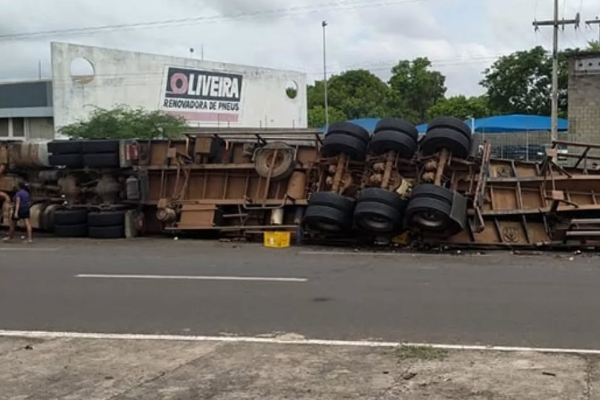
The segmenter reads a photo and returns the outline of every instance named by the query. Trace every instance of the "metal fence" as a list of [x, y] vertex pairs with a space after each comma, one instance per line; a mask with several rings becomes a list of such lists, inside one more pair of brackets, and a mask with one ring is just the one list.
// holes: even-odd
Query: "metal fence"
[[[539, 161], [543, 160], [546, 154], [546, 149], [551, 147], [551, 133], [547, 131], [530, 131], [532, 132], [509, 133], [481, 133], [483, 139], [492, 144], [492, 156], [496, 158], [520, 160], [523, 161]], [[600, 136], [594, 136], [584, 137], [572, 135], [566, 132], [559, 132], [557, 140], [575, 142], [582, 142], [600, 144]], [[559, 160], [565, 162], [568, 161], [559, 155], [567, 153], [576, 154], [581, 154], [581, 148], [574, 148], [567, 146], [558, 146]], [[600, 155], [598, 151], [591, 151], [588, 155]]]

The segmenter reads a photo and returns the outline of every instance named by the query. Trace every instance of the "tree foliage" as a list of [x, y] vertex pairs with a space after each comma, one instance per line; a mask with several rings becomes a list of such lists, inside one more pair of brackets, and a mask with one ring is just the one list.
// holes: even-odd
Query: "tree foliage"
[[[484, 78], [481, 84], [487, 91], [487, 95], [491, 109], [499, 114], [522, 114], [549, 115], [551, 111], [552, 65], [552, 59], [542, 47], [538, 46], [528, 51], [520, 51], [500, 58], [489, 68], [484, 73]], [[565, 52], [560, 57], [559, 72], [559, 110], [560, 114], [566, 114], [567, 108], [568, 64]]]
[[[310, 109], [308, 113], [308, 120], [309, 126], [318, 128], [326, 126], [325, 109], [323, 106], [318, 105]], [[337, 109], [333, 107], [329, 107], [328, 111], [329, 117], [329, 123], [340, 122], [344, 121], [348, 119], [344, 113]]]
[[173, 139], [182, 137], [187, 125], [184, 119], [172, 116], [159, 111], [149, 111], [142, 109], [133, 109], [121, 106], [110, 110], [97, 109], [92, 113], [89, 119], [65, 126], [60, 129], [60, 133], [73, 138], [99, 139], [104, 138], [127, 139]]
[[444, 97], [446, 91], [445, 82], [445, 76], [439, 72], [431, 70], [432, 63], [426, 58], [418, 58], [411, 62], [406, 60], [400, 61], [392, 70], [392, 75], [389, 82], [392, 92], [392, 97], [388, 105], [392, 115], [402, 117], [414, 123], [426, 122], [427, 111], [435, 104]]
[[[400, 61], [393, 69], [389, 84], [383, 81], [371, 72], [364, 70], [353, 70], [331, 77], [328, 81], [328, 101], [330, 108], [330, 120], [334, 121], [344, 116], [344, 119], [355, 119], [369, 117], [395, 116], [404, 118], [415, 123], [425, 121], [427, 110], [443, 97], [446, 90], [444, 86], [445, 78], [440, 72], [430, 70], [431, 64], [427, 58], [420, 58], [413, 61]], [[323, 113], [324, 101], [324, 81], [318, 81], [308, 87], [309, 124], [313, 127], [320, 127], [321, 118], [316, 117]], [[338, 110], [341, 114], [331, 115], [333, 110]]]
[[431, 120], [437, 117], [444, 116], [453, 116], [460, 119], [465, 120], [469, 118], [478, 118], [485, 117], [490, 115], [490, 111], [487, 98], [485, 96], [473, 97], [468, 97], [462, 95], [440, 99], [435, 105], [428, 110], [426, 119]]

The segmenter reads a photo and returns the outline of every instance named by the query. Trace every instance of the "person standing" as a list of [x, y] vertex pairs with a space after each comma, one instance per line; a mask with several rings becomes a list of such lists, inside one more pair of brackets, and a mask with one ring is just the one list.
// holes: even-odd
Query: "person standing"
[[19, 189], [14, 197], [14, 209], [12, 217], [10, 221], [9, 236], [3, 240], [6, 242], [13, 240], [15, 231], [16, 224], [19, 220], [23, 220], [26, 226], [27, 232], [27, 239], [28, 243], [33, 243], [33, 236], [30, 218], [30, 195], [27, 184], [21, 181], [19, 184]]

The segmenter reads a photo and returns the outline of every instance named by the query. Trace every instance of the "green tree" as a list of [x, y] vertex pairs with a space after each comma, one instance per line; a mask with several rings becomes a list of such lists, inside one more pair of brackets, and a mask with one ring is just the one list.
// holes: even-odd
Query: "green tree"
[[[314, 128], [321, 128], [326, 125], [325, 110], [323, 106], [318, 105], [308, 110], [308, 121], [309, 127]], [[346, 121], [347, 119], [344, 113], [337, 109], [332, 107], [329, 107], [328, 111], [330, 123]]]
[[62, 127], [60, 133], [73, 138], [80, 138], [95, 139], [106, 138], [129, 139], [156, 139], [167, 138], [172, 139], [182, 137], [187, 127], [186, 120], [172, 116], [159, 111], [147, 111], [143, 109], [132, 109], [125, 106], [121, 106], [111, 110], [96, 109], [88, 120], [75, 123]]
[[588, 42], [588, 46], [586, 50], [587, 51], [600, 52], [600, 41], [596, 40], [594, 40]]
[[452, 116], [464, 120], [470, 118], [479, 118], [491, 115], [487, 98], [483, 96], [475, 97], [468, 97], [461, 95], [452, 97], [440, 99], [435, 105], [428, 110], [427, 115], [429, 121], [440, 116]]
[[[484, 78], [480, 84], [487, 90], [490, 108], [495, 112], [501, 114], [526, 114], [549, 115], [551, 111], [552, 63], [552, 59], [542, 47], [539, 46], [527, 51], [520, 51], [500, 58], [489, 68], [484, 71]], [[566, 115], [567, 109], [568, 65], [567, 54], [573, 51], [569, 50], [561, 54], [559, 67], [559, 111], [562, 115]]]
[[[342, 112], [346, 119], [354, 119], [368, 117], [380, 117], [385, 115], [385, 100], [389, 92], [389, 88], [386, 83], [370, 72], [365, 70], [351, 70], [332, 77], [328, 80], [328, 102], [329, 106]], [[308, 108], [310, 110], [318, 106], [324, 107], [324, 86], [323, 81], [318, 81], [313, 85], [309, 85], [308, 90]]]
[[387, 97], [387, 107], [391, 116], [395, 116], [402, 117], [414, 123], [424, 122], [427, 118], [427, 111], [443, 97], [446, 91], [445, 82], [445, 76], [439, 72], [431, 70], [432, 63], [426, 58], [418, 58], [412, 61], [404, 60], [399, 62], [392, 70], [392, 75], [389, 81], [392, 93]]

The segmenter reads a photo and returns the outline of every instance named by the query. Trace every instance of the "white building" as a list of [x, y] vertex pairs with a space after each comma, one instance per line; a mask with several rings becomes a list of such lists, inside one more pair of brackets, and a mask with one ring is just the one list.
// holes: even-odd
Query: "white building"
[[0, 138], [49, 138], [63, 126], [88, 118], [91, 112], [98, 108], [109, 109], [119, 105], [162, 111], [185, 118], [192, 127], [285, 128], [307, 128], [306, 74], [296, 72], [252, 67], [193, 59], [172, 57], [61, 43], [52, 43], [52, 80], [0, 84]]

